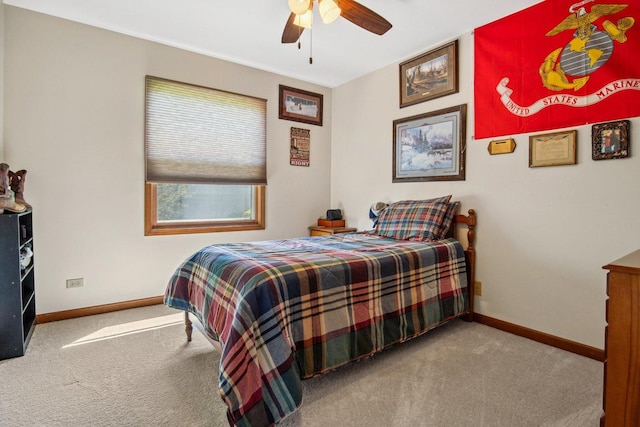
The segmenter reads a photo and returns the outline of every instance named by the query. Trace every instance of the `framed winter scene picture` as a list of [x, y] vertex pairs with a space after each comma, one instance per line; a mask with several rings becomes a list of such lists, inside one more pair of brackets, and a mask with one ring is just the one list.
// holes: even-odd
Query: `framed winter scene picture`
[[466, 116], [466, 104], [427, 113], [393, 121], [393, 175], [392, 182], [465, 180]]

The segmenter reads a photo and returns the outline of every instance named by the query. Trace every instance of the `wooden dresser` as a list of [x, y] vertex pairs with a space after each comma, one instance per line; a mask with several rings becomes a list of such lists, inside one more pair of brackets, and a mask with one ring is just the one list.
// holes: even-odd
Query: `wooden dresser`
[[640, 427], [640, 250], [638, 250], [603, 267], [609, 271], [607, 277], [607, 326], [605, 330], [604, 398], [603, 407], [605, 413], [601, 419], [601, 426], [612, 427]]

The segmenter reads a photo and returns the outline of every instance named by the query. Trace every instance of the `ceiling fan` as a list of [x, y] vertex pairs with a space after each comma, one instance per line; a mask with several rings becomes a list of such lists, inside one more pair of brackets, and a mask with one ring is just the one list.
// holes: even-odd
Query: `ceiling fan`
[[[323, 22], [328, 23], [332, 22], [341, 16], [356, 25], [377, 35], [381, 35], [387, 32], [392, 26], [386, 19], [354, 0], [316, 0], [318, 5]], [[292, 12], [285, 26], [281, 39], [282, 43], [295, 43], [300, 37], [305, 28], [311, 28], [313, 18], [312, 11], [314, 0], [288, 0], [289, 7]]]

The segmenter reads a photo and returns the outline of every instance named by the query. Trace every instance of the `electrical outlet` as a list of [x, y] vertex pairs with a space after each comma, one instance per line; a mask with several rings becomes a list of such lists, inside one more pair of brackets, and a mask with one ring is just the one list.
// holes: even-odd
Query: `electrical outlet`
[[481, 296], [482, 294], [482, 282], [478, 281], [475, 281], [474, 286], [474, 295], [477, 296]]
[[77, 278], [75, 279], [67, 279], [66, 282], [66, 288], [74, 288], [83, 287], [84, 283], [84, 279], [82, 278]]

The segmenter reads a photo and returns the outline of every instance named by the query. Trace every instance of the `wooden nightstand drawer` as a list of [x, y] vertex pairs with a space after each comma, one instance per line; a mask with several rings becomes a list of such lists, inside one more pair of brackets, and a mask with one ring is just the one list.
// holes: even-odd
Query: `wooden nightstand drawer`
[[336, 227], [314, 226], [309, 227], [310, 232], [310, 236], [316, 236], [329, 235], [341, 233], [355, 232], [358, 229], [347, 227]]

